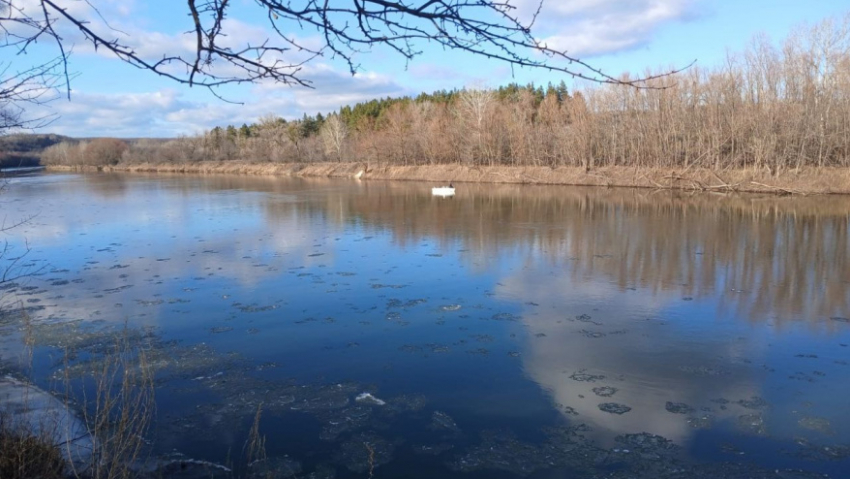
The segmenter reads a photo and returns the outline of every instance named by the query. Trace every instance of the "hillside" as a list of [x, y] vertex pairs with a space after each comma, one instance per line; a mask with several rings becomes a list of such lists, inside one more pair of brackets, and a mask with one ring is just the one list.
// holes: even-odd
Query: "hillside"
[[64, 141], [73, 141], [73, 139], [65, 136], [53, 134], [11, 134], [13, 135], [0, 136], [0, 168], [18, 167], [27, 166], [38, 166], [41, 154], [46, 148]]
[[[96, 138], [75, 138], [54, 134], [21, 134], [0, 136], [0, 168], [36, 166], [40, 165], [43, 152], [51, 146], [62, 143], [74, 144], [91, 141]], [[125, 138], [121, 140], [132, 146], [140, 142], [150, 145], [156, 145], [170, 141], [170, 139], [150, 138]]]

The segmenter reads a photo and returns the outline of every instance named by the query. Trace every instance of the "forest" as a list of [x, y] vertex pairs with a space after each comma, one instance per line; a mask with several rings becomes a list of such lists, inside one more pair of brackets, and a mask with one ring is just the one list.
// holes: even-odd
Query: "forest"
[[[506, 85], [496, 88], [467, 88], [399, 98], [384, 98], [342, 107], [338, 111], [288, 120], [270, 114], [251, 124], [221, 126], [200, 134], [166, 141], [136, 141], [130, 146], [116, 142], [60, 143], [45, 150], [41, 161], [47, 165], [91, 165], [217, 161], [279, 162], [284, 163], [351, 162], [398, 165], [532, 166], [596, 168], [613, 166], [669, 168], [752, 169], [773, 173], [807, 167], [850, 167], [850, 13], [841, 18], [831, 18], [814, 25], [800, 26], [779, 44], [757, 35], [743, 52], [728, 52], [724, 63], [710, 67], [695, 65], [682, 72], [653, 80], [644, 88], [591, 84]], [[643, 71], [649, 77], [666, 69]]]

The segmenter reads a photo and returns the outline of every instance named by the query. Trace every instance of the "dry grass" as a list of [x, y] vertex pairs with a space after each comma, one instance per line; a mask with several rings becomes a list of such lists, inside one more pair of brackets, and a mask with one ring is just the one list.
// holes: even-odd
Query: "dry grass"
[[850, 169], [805, 167], [799, 170], [788, 169], [774, 174], [766, 170], [744, 169], [716, 171], [710, 169], [696, 168], [667, 169], [663, 168], [601, 167], [587, 171], [581, 167], [519, 167], [499, 166], [485, 167], [453, 165], [400, 166], [385, 164], [371, 164], [367, 167], [364, 163], [269, 163], [238, 161], [175, 163], [145, 163], [107, 167], [104, 171], [125, 172], [186, 173], [313, 177], [344, 177], [353, 178], [362, 172], [360, 179], [428, 181], [437, 183], [458, 182], [481, 183], [571, 185], [665, 189], [724, 192], [749, 192], [804, 195], [819, 194], [850, 194]]
[[[153, 371], [141, 346], [130, 343], [127, 329], [117, 335], [100, 360], [93, 363], [88, 375], [81, 383], [74, 382], [67, 374], [71, 353], [65, 353], [66, 375], [58, 388], [64, 395], [64, 401], [28, 383], [8, 378], [0, 384], [6, 392], [1, 399], [5, 409], [0, 410], [0, 479], [39, 478], [127, 479], [138, 476], [138, 467], [145, 445], [144, 437], [154, 414]], [[23, 312], [24, 350], [22, 359], [31, 365], [33, 344], [31, 321]], [[73, 413], [74, 408], [80, 411], [79, 417]], [[73, 407], [77, 399], [80, 407]], [[87, 387], [93, 394], [86, 394]]]
[[267, 458], [265, 445], [266, 441], [265, 436], [262, 436], [259, 431], [262, 413], [262, 403], [258, 405], [258, 406], [245, 448], [245, 455], [247, 464], [250, 465], [257, 462], [265, 461]]
[[[144, 438], [155, 413], [154, 390], [154, 372], [143, 349], [130, 343], [129, 331], [125, 329], [122, 335], [117, 336], [101, 362], [93, 368], [87, 380], [93, 385], [94, 397], [87, 396], [85, 389], [81, 390], [83, 419], [88, 428], [88, 434], [93, 438], [90, 462], [81, 471], [75, 471], [78, 476], [94, 479], [123, 479], [136, 476], [134, 467], [141, 458], [145, 444]], [[64, 385], [68, 399], [73, 396], [71, 377], [65, 376]], [[66, 374], [71, 368], [64, 367]]]
[[11, 420], [11, 416], [6, 412], [0, 412], [0, 478], [5, 479], [58, 479], [64, 477], [65, 461], [61, 451], [46, 434], [37, 434]]

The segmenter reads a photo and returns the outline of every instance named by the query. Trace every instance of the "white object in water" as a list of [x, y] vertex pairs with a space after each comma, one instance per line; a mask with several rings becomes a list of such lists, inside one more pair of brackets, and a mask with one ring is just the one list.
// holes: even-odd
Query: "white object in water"
[[371, 393], [365, 392], [357, 396], [355, 399], [358, 402], [375, 405], [382, 406], [386, 404], [385, 401], [379, 399], [374, 396]]
[[451, 186], [442, 186], [440, 187], [436, 187], [432, 188], [432, 195], [441, 196], [453, 196], [455, 193], [455, 188]]

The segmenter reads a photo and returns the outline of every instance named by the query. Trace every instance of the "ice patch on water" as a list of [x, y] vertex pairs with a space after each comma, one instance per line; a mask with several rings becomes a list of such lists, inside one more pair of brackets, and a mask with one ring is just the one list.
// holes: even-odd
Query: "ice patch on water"
[[209, 376], [199, 376], [192, 379], [194, 381], [200, 381], [209, 379], [213, 379], [224, 375], [224, 371], [221, 371]]
[[386, 402], [382, 400], [377, 398], [370, 393], [365, 392], [358, 395], [355, 399], [358, 402], [375, 405], [382, 406], [386, 404]]

